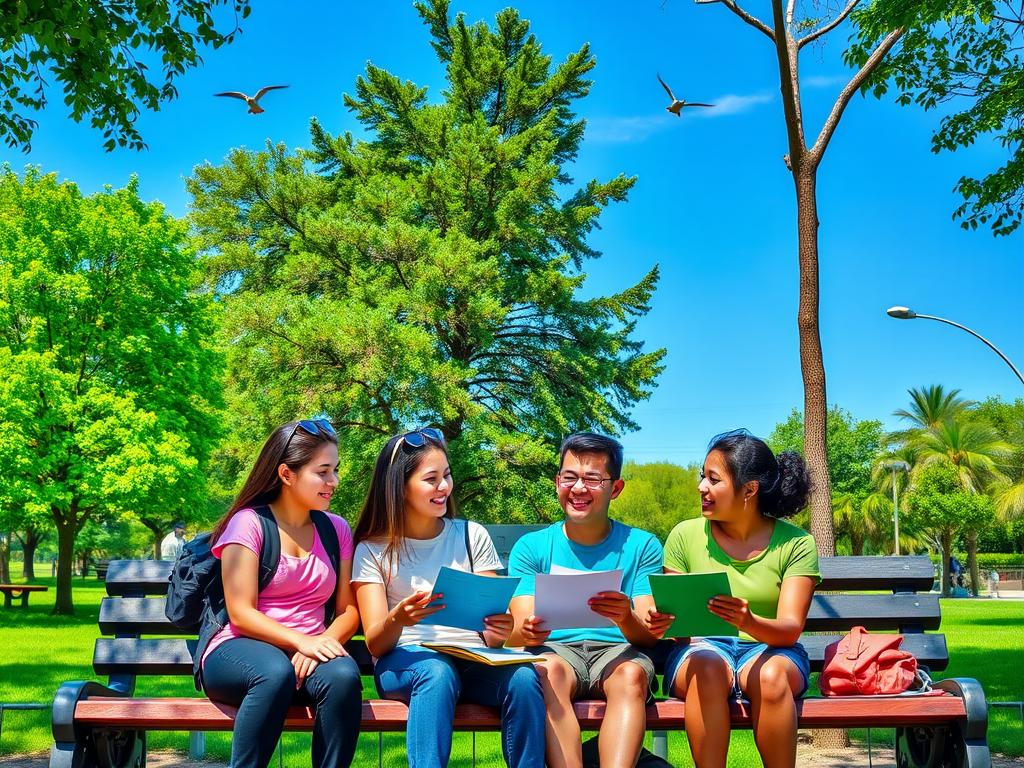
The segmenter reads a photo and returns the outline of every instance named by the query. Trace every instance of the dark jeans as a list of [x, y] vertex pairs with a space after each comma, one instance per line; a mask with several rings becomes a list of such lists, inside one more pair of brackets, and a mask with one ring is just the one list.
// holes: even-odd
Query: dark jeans
[[319, 665], [304, 683], [301, 690], [296, 691], [296, 676], [288, 654], [275, 646], [252, 638], [235, 638], [224, 643], [213, 650], [203, 665], [204, 690], [211, 699], [238, 707], [233, 733], [231, 768], [266, 768], [272, 757], [290, 705], [294, 703], [316, 705], [312, 747], [312, 768], [348, 768], [354, 756], [361, 719], [361, 683], [358, 666], [350, 657], [340, 657]]

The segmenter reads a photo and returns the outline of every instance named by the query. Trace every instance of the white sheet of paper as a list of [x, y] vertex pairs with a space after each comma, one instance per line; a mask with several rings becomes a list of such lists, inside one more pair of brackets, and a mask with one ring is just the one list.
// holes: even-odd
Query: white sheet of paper
[[600, 592], [621, 590], [622, 570], [589, 572], [566, 569], [556, 572], [557, 566], [552, 566], [552, 574], [536, 574], [534, 614], [543, 620], [542, 629], [549, 630], [575, 628], [602, 628], [615, 626], [611, 620], [596, 613], [588, 606], [588, 601]]

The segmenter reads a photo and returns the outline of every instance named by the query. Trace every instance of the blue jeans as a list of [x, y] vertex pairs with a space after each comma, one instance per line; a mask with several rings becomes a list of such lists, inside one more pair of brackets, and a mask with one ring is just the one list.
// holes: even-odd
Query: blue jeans
[[460, 696], [472, 703], [500, 707], [503, 756], [509, 768], [543, 768], [545, 748], [545, 705], [540, 683], [532, 664], [493, 666], [456, 658], [416, 645], [395, 648], [377, 660], [374, 675], [378, 691], [382, 698], [403, 701], [409, 706], [407, 730], [407, 757], [410, 768], [445, 768], [450, 758], [455, 705]]
[[289, 707], [293, 702], [316, 705], [312, 746], [312, 768], [347, 768], [353, 759], [361, 722], [361, 681], [358, 666], [350, 657], [339, 657], [319, 665], [305, 681], [301, 690], [296, 690], [296, 678], [289, 654], [266, 642], [244, 637], [229, 640], [215, 648], [206, 659], [203, 666], [203, 689], [211, 699], [238, 707], [232, 741], [231, 768], [266, 768], [273, 756]]

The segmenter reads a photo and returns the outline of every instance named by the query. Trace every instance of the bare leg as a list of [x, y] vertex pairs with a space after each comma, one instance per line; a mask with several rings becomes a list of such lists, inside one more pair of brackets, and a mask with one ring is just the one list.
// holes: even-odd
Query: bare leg
[[733, 684], [733, 675], [727, 663], [715, 653], [710, 651], [699, 651], [692, 654], [681, 666], [671, 688], [672, 695], [686, 700], [685, 728], [696, 768], [725, 768], [731, 727], [729, 711], [729, 697]]
[[582, 768], [582, 749], [580, 728], [572, 704], [572, 696], [576, 687], [576, 676], [571, 664], [552, 653], [544, 653], [545, 662], [534, 665], [541, 683], [546, 707], [546, 745], [545, 752], [547, 767], [552, 768]]
[[783, 656], [767, 656], [762, 655], [739, 671], [740, 686], [751, 702], [754, 738], [765, 768], [794, 768], [796, 759], [797, 719], [795, 696], [803, 686], [802, 676], [796, 665], [789, 659]]
[[602, 768], [631, 768], [635, 766], [641, 750], [646, 726], [646, 701], [649, 689], [647, 674], [639, 664], [631, 661], [622, 661], [610, 667], [605, 672], [602, 683], [607, 703], [605, 715], [599, 734], [600, 764]]

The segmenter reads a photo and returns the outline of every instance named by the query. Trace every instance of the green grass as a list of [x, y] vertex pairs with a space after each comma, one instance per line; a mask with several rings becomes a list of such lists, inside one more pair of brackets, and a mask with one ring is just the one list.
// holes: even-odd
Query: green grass
[[[0, 702], [50, 702], [57, 687], [64, 681], [96, 679], [91, 668], [92, 651], [99, 633], [97, 622], [100, 601], [104, 595], [103, 584], [93, 577], [74, 580], [76, 617], [55, 617], [48, 614], [54, 605], [54, 578], [39, 578], [36, 583], [50, 585], [50, 592], [31, 594], [29, 609], [0, 610], [0, 646], [3, 650], [0, 666]], [[975, 677], [981, 682], [990, 701], [1024, 701], [1024, 602], [981, 600], [942, 600], [943, 624], [951, 654], [950, 668], [937, 677]], [[4, 713], [0, 756], [45, 751], [51, 746], [49, 711], [8, 711]], [[994, 752], [1024, 757], [1024, 730], [1018, 710], [999, 708], [990, 710], [989, 742]], [[190, 678], [144, 678], [139, 678], [136, 695], [144, 696], [196, 696]], [[309, 734], [285, 734], [283, 741], [285, 766], [298, 768], [309, 764]], [[729, 764], [735, 767], [760, 764], [749, 730], [733, 734]], [[476, 755], [479, 765], [503, 766], [497, 733], [476, 734]], [[383, 734], [384, 766], [405, 766], [405, 734]], [[148, 736], [150, 749], [188, 751], [188, 734], [151, 732]], [[454, 768], [472, 765], [473, 735], [456, 733], [451, 764]], [[692, 766], [684, 733], [670, 734], [670, 761], [680, 768]], [[375, 765], [377, 759], [378, 735], [361, 735], [355, 765]], [[227, 761], [230, 751], [230, 734], [207, 734], [207, 756]], [[892, 731], [872, 730], [872, 741], [875, 745], [892, 743]], [[364, 698], [376, 698], [372, 678], [364, 678]], [[864, 731], [851, 733], [855, 740], [864, 741]]]

